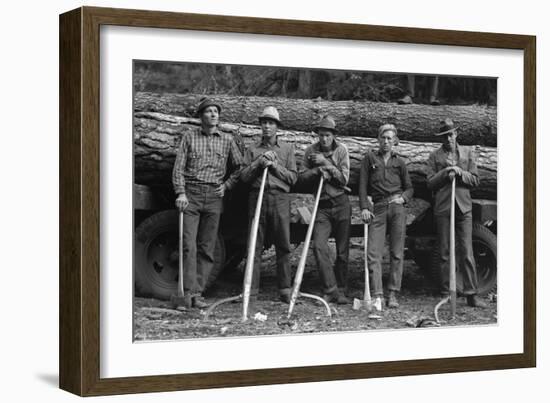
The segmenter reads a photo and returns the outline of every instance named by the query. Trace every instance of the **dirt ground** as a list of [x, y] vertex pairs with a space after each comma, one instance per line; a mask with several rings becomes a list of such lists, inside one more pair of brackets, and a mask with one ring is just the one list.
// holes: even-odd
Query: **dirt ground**
[[[331, 305], [332, 317], [328, 316], [325, 308], [321, 303], [309, 298], [299, 297], [291, 318], [287, 319], [288, 305], [278, 301], [276, 282], [274, 252], [270, 250], [264, 253], [260, 291], [257, 302], [249, 307], [248, 321], [242, 322], [242, 302], [231, 302], [219, 305], [205, 321], [205, 311], [194, 308], [183, 311], [173, 309], [169, 302], [150, 298], [134, 298], [134, 341], [167, 340], [188, 338], [225, 337], [303, 333], [356, 331], [376, 329], [392, 329], [441, 326], [487, 325], [497, 323], [497, 306], [495, 293], [483, 297], [489, 306], [487, 310], [468, 307], [464, 297], [457, 298], [457, 314], [454, 320], [449, 320], [450, 304], [443, 305], [439, 311], [441, 324], [434, 322], [434, 308], [440, 299], [432, 282], [410, 259], [405, 261], [402, 289], [399, 299], [400, 306], [396, 309], [384, 308], [382, 312], [369, 312], [365, 310], [353, 310], [351, 305]], [[209, 304], [224, 298], [242, 293], [243, 264], [233, 271], [223, 274], [205, 296]], [[362, 242], [352, 242], [350, 249], [349, 284], [348, 297], [362, 299], [364, 276]], [[308, 258], [301, 291], [317, 295], [321, 294], [319, 279], [314, 259], [310, 250]], [[296, 267], [302, 250], [300, 245], [292, 254], [292, 267]], [[384, 280], [385, 282], [389, 262], [384, 261]], [[331, 244], [331, 248], [334, 257], [334, 248]]]

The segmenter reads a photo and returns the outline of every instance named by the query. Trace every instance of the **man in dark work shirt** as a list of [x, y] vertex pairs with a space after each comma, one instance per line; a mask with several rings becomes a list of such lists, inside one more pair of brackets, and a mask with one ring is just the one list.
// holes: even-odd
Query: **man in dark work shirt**
[[291, 187], [297, 181], [297, 172], [294, 147], [277, 138], [277, 132], [281, 124], [277, 108], [269, 106], [265, 108], [259, 119], [262, 131], [262, 136], [261, 140], [247, 149], [244, 156], [245, 166], [241, 174], [241, 180], [250, 185], [251, 189], [249, 195], [249, 228], [251, 227], [261, 184], [261, 179], [264, 169], [268, 168], [263, 199], [260, 213], [255, 252], [251, 290], [251, 298], [256, 299], [259, 292], [261, 256], [264, 246], [274, 244], [277, 258], [277, 278], [280, 300], [285, 303], [289, 303], [291, 290], [290, 239], [290, 199], [289, 192]]
[[[369, 268], [373, 278], [374, 300], [375, 307], [380, 310], [383, 296], [382, 271], [382, 260], [387, 231], [390, 236], [390, 276], [388, 286], [388, 299], [387, 304], [389, 308], [398, 308], [397, 295], [400, 291], [403, 268], [403, 255], [406, 225], [406, 211], [404, 206], [411, 198], [413, 194], [413, 188], [405, 162], [392, 151], [393, 147], [398, 141], [396, 127], [390, 123], [380, 126], [378, 133], [379, 150], [375, 152], [367, 152], [361, 164], [359, 190], [361, 213], [363, 221], [370, 224], [369, 228], [367, 257]], [[368, 199], [368, 195], [372, 197], [372, 202]]]

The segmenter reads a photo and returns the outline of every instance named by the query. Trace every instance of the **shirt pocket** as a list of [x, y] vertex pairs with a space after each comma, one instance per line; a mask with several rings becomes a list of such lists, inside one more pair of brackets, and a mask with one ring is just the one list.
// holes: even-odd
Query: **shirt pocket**
[[195, 173], [199, 170], [201, 157], [199, 153], [193, 151], [189, 153], [187, 160], [186, 168], [189, 173]]
[[388, 170], [388, 179], [391, 183], [392, 184], [397, 186], [401, 186], [401, 167], [397, 164], [392, 164], [392, 165]]
[[371, 164], [370, 169], [371, 183], [375, 183], [383, 180], [383, 175], [384, 167], [377, 163], [373, 164]]
[[212, 163], [214, 167], [221, 168], [225, 167], [226, 161], [226, 154], [221, 151], [217, 151], [213, 153], [213, 159]]

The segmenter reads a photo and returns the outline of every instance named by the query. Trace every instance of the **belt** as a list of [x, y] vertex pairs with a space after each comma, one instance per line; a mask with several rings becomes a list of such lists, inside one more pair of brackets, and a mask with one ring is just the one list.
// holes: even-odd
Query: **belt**
[[401, 193], [397, 193], [373, 201], [374, 204], [389, 204], [393, 201], [402, 196]]
[[346, 194], [342, 194], [332, 198], [325, 199], [319, 201], [319, 208], [331, 208], [337, 205], [339, 205], [348, 202], [349, 200], [348, 196]]

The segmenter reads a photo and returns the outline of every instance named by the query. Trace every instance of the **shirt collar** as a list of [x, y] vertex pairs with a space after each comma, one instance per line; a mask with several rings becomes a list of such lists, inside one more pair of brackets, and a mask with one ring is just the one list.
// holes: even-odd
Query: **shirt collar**
[[[396, 152], [392, 150], [390, 154], [390, 158], [393, 158], [397, 156]], [[377, 155], [381, 157], [383, 156], [383, 155], [382, 151], [379, 149], [378, 148]]]
[[[457, 141], [456, 145], [456, 149], [455, 150], [457, 154], [460, 154], [460, 149], [461, 147], [459, 143]], [[452, 151], [446, 149], [445, 145], [442, 144], [441, 149], [444, 153], [449, 153]]]
[[[263, 138], [263, 136], [260, 141], [260, 146], [265, 147], [270, 147], [271, 145], [267, 143], [264, 143]], [[279, 135], [276, 135], [275, 140], [275, 144], [273, 146], [280, 148], [280, 146], [278, 140]]]
[[[220, 136], [221, 134], [217, 125], [211, 133], [211, 134], [215, 135]], [[202, 135], [207, 136], [209, 135], [203, 131], [202, 126], [199, 130]]]
[[[332, 153], [334, 151], [338, 148], [339, 144], [338, 144], [335, 139], [332, 143], [331, 148]], [[322, 153], [321, 145], [319, 141], [317, 141], [314, 145], [316, 151], [321, 151]]]

